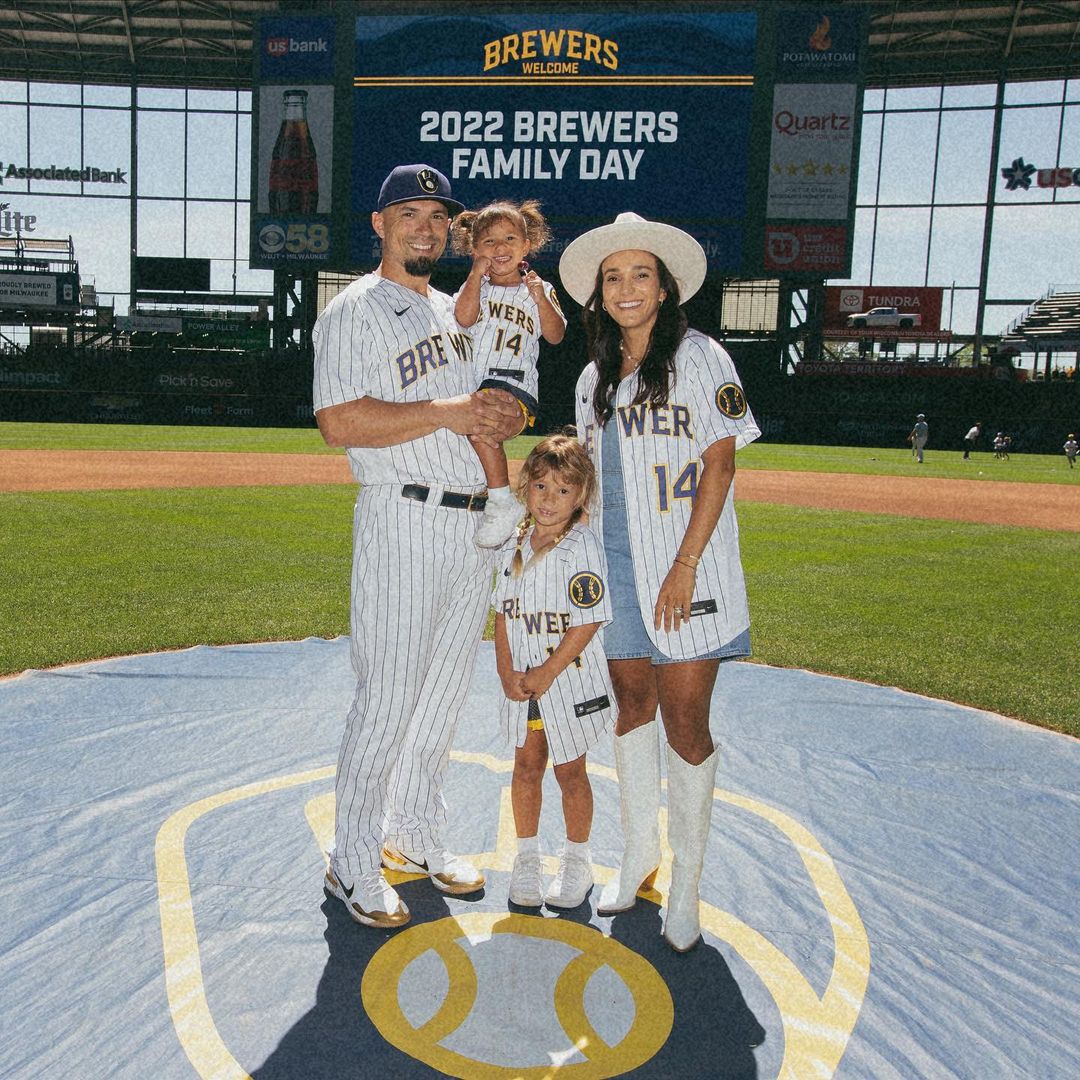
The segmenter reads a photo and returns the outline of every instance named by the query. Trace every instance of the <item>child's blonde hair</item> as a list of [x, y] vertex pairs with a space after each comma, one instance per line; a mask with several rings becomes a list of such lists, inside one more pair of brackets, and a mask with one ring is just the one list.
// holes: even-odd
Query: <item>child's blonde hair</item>
[[501, 220], [508, 220], [521, 229], [530, 245], [530, 254], [538, 251], [553, 238], [541, 210], [539, 200], [527, 200], [519, 204], [505, 199], [491, 203], [477, 211], [464, 211], [453, 218], [451, 232], [452, 249], [456, 254], [472, 255], [474, 247], [474, 238], [479, 238]]
[[[530, 484], [539, 477], [551, 473], [566, 483], [577, 485], [581, 488], [578, 504], [570, 518], [571, 527], [579, 521], [592, 502], [596, 491], [596, 479], [594, 466], [584, 448], [574, 435], [568, 433], [572, 428], [544, 438], [534, 447], [521, 467], [514, 492], [523, 504], [527, 504], [527, 494]], [[522, 548], [525, 535], [531, 522], [531, 515], [526, 515], [518, 530], [516, 551], [511, 567], [512, 577], [520, 576], [524, 566]]]

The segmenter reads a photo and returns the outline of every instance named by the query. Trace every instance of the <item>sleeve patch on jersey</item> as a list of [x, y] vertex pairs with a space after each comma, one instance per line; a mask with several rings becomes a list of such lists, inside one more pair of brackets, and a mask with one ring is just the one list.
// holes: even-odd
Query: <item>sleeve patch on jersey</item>
[[604, 595], [604, 584], [598, 575], [590, 571], [581, 571], [570, 580], [568, 591], [571, 602], [578, 608], [587, 609], [594, 607], [601, 601]]
[[563, 313], [560, 303], [557, 297], [556, 291], [554, 288], [550, 288], [547, 295], [550, 302], [555, 309], [561, 314]]
[[746, 414], [747, 404], [741, 387], [734, 383], [725, 383], [716, 392], [716, 403], [720, 412], [732, 419], [740, 419]]
[[704, 600], [696, 601], [691, 604], [690, 613], [691, 617], [695, 615], [708, 614], [716, 614], [718, 610], [718, 605], [714, 598]]
[[575, 703], [574, 708], [575, 717], [581, 717], [610, 708], [610, 701], [608, 695], [605, 695], [585, 702]]

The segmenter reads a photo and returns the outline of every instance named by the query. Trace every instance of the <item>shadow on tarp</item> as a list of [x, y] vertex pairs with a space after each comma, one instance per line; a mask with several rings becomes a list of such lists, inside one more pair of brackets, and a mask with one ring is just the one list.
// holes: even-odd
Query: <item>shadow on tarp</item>
[[[634, 908], [611, 919], [611, 937], [652, 965], [668, 987], [674, 1008], [674, 1025], [663, 1047], [647, 1062], [621, 1076], [642, 1078], [709, 1077], [718, 1080], [757, 1080], [759, 1074], [753, 1050], [765, 1040], [766, 1032], [751, 1011], [725, 959], [707, 938], [688, 954], [677, 954], [662, 940], [660, 909], [641, 899]], [[375, 953], [397, 932], [357, 926], [337, 899], [327, 898], [323, 904], [329, 957], [318, 984], [315, 1005], [289, 1029], [266, 1061], [251, 1072], [252, 1080], [340, 1080], [345, 1077], [439, 1078], [445, 1074], [404, 1053], [385, 1041], [362, 1006], [360, 997], [363, 974]], [[413, 914], [410, 927], [452, 916], [447, 901], [424, 881], [413, 881], [397, 887]], [[594, 917], [591, 904], [553, 916], [589, 926]], [[484, 899], [483, 891], [470, 898], [454, 897], [455, 901]], [[397, 993], [397, 987], [387, 986], [386, 993]], [[519, 1008], [528, 1009], [531, 1002], [522, 1001]]]

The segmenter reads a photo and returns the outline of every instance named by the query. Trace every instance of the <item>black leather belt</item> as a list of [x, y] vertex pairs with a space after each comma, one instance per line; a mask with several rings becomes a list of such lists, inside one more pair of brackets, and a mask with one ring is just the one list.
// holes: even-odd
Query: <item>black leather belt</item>
[[[487, 501], [487, 496], [482, 494], [468, 494], [445, 491], [439, 503], [440, 507], [478, 511], [483, 511]], [[426, 503], [432, 491], [430, 487], [413, 484], [408, 484], [403, 486], [401, 491], [402, 497]]]

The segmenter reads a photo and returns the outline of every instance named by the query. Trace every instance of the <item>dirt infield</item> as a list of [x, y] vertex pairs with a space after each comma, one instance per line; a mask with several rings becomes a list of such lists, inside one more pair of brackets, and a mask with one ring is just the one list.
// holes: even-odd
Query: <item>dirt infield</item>
[[[896, 514], [907, 516], [1080, 532], [1080, 488], [1057, 485], [823, 473], [741, 470], [737, 482], [737, 500]], [[0, 491], [44, 491], [352, 483], [351, 474], [344, 456], [247, 453], [23, 450], [0, 451]]]

